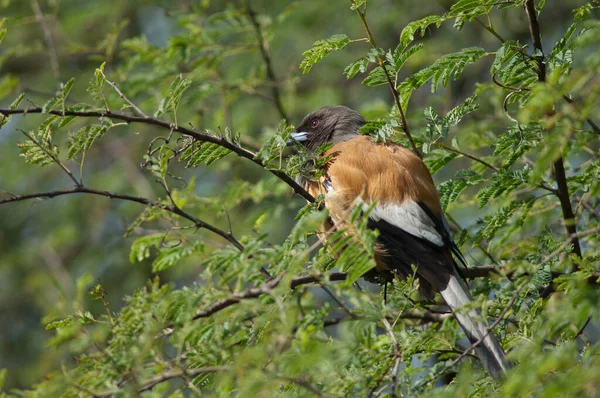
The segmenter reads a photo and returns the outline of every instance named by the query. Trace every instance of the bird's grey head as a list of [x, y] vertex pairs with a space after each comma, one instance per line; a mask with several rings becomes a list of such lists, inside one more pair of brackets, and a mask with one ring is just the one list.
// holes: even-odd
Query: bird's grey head
[[310, 151], [314, 151], [322, 145], [326, 143], [336, 144], [357, 137], [359, 128], [366, 123], [364, 118], [357, 112], [345, 106], [327, 106], [319, 109], [307, 115], [299, 126], [291, 135], [292, 140], [298, 142], [307, 147]]

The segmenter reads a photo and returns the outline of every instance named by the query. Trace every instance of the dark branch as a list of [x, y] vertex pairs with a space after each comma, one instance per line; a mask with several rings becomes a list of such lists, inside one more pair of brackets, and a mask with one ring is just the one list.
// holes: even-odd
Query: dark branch
[[0, 205], [13, 202], [16, 202], [39, 198], [46, 198], [50, 199], [56, 197], [64, 195], [85, 193], [102, 196], [110, 198], [134, 202], [149, 206], [156, 207], [180, 216], [194, 223], [196, 227], [208, 230], [224, 238], [241, 251], [244, 251], [244, 246], [230, 233], [220, 229], [195, 217], [178, 207], [169, 205], [159, 202], [150, 200], [146, 198], [120, 194], [102, 190], [94, 189], [80, 186], [74, 188], [23, 195], [16, 196], [16, 195], [4, 199], [0, 199]]
[[[182, 370], [183, 369], [170, 370], [155, 376], [141, 383], [138, 391], [139, 393], [150, 390], [158, 384], [169, 380], [183, 378], [193, 378], [202, 374], [213, 373], [225, 371], [229, 371], [231, 367], [223, 366], [210, 366], [201, 368]], [[96, 396], [102, 398], [108, 398], [120, 392], [120, 389], [116, 389], [107, 392], [95, 395]]]
[[[233, 295], [229, 298], [221, 300], [213, 304], [206, 309], [197, 313], [192, 319], [194, 320], [208, 317], [216, 313], [233, 305], [237, 304], [243, 300], [257, 298], [265, 294], [269, 294], [271, 290], [278, 286], [282, 280], [282, 276], [273, 279], [265, 283], [259, 287], [251, 288]], [[311, 275], [295, 278], [290, 283], [290, 288], [294, 289], [299, 286], [314, 283], [320, 282], [327, 278], [330, 281], [342, 281], [346, 279], [347, 275], [344, 273], [332, 273], [325, 277]]]
[[251, 5], [251, 1], [247, 0], [247, 11], [255, 30], [258, 42], [258, 46], [265, 64], [267, 76], [272, 85], [272, 90], [273, 100], [281, 117], [289, 122], [289, 118], [284, 108], [281, 97], [279, 86], [279, 82], [275, 75], [270, 54], [268, 48], [268, 44], [265, 40], [263, 35], [261, 26], [258, 20], [255, 12]]
[[[557, 189], [556, 193], [561, 205], [566, 230], [570, 240], [573, 245], [573, 251], [577, 256], [582, 257], [582, 253], [577, 233], [577, 227], [568, 189], [566, 176], [562, 155], [554, 162], [554, 171], [557, 184]], [[546, 82], [546, 67], [543, 52], [540, 29], [535, 8], [534, 0], [526, 0], [524, 6], [528, 18], [531, 37], [535, 49], [537, 54], [533, 54], [537, 64], [538, 81], [542, 82]], [[573, 264], [573, 272], [578, 270], [577, 264]]]
[[[60, 116], [96, 117], [94, 118], [104, 117], [115, 120], [121, 120], [130, 123], [139, 123], [157, 126], [191, 137], [199, 141], [212, 143], [227, 149], [235, 153], [239, 156], [245, 158], [266, 169], [288, 185], [298, 194], [310, 202], [314, 202], [314, 198], [301, 186], [292, 178], [283, 172], [279, 170], [268, 169], [260, 159], [256, 158], [254, 153], [236, 145], [222, 136], [215, 136], [208, 134], [199, 132], [180, 126], [173, 126], [169, 123], [154, 118], [134, 116], [108, 111], [74, 111], [66, 110], [64, 111], [54, 110], [47, 113]], [[42, 113], [42, 108], [38, 107], [23, 109], [0, 109], [0, 114], [7, 116], [18, 114], [38, 113]]]

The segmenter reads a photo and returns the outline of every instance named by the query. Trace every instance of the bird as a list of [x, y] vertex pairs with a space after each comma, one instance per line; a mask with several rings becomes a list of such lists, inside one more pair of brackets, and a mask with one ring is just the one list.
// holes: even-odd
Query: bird
[[322, 149], [325, 143], [332, 146], [319, 155], [326, 159], [316, 180], [301, 175], [296, 180], [315, 198], [323, 195], [323, 202], [329, 213], [327, 224], [318, 235], [323, 242], [333, 235], [324, 231], [344, 228], [352, 234], [352, 228], [348, 228], [350, 214], [357, 204], [369, 209], [367, 227], [379, 231], [374, 250], [375, 268], [362, 276], [388, 281], [390, 276], [405, 279], [413, 274], [413, 265], [422, 291], [438, 291], [452, 312], [471, 343], [484, 368], [496, 379], [501, 379], [509, 367], [501, 345], [478, 310], [458, 310], [473, 301], [469, 290], [459, 271], [455, 257], [464, 264], [464, 258], [452, 238], [431, 173], [419, 156], [409, 149], [388, 140], [384, 143], [375, 141], [368, 135], [360, 134], [359, 130], [366, 122], [361, 114], [345, 106], [325, 106], [308, 114], [291, 134], [288, 144], [301, 145], [311, 153]]

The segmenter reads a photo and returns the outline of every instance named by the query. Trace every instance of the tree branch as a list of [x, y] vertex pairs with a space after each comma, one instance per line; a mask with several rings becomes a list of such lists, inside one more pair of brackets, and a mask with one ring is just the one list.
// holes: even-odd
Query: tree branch
[[37, 20], [41, 25], [48, 52], [50, 63], [54, 76], [57, 81], [60, 80], [60, 72], [58, 60], [56, 50], [52, 36], [52, 34], [38, 2], [37, 0], [31, 0], [31, 6]]
[[[445, 366], [442, 370], [421, 384], [426, 384], [436, 379], [444, 374], [448, 370], [457, 364], [473, 350], [482, 343], [485, 339], [504, 318], [511, 309], [522, 291], [531, 281], [535, 277], [535, 273], [528, 275], [526, 280], [514, 292], [510, 299], [494, 322], [488, 327], [486, 333], [452, 361], [449, 365]], [[568, 246], [569, 242], [568, 241], [564, 243], [553, 252], [543, 258], [537, 266], [540, 268], [557, 256]], [[580, 236], [586, 236], [600, 232], [600, 227], [588, 230], [581, 233]]]
[[14, 195], [8, 198], [0, 199], [0, 205], [8, 203], [23, 201], [38, 198], [46, 198], [50, 199], [59, 196], [73, 194], [78, 194], [82, 193], [102, 196], [110, 198], [134, 202], [148, 206], [157, 207], [169, 212], [176, 214], [194, 223], [196, 227], [208, 230], [224, 238], [242, 252], [244, 247], [231, 233], [220, 229], [195, 217], [178, 207], [169, 205], [159, 202], [150, 200], [146, 198], [127, 195], [101, 190], [89, 188], [82, 186], [72, 188], [45, 192], [22, 195]]
[[41, 150], [49, 157], [51, 158], [53, 162], [59, 166], [69, 177], [75, 184], [77, 186], [82, 186], [81, 182], [77, 180], [73, 174], [52, 152], [48, 150], [31, 135], [23, 130], [18, 130], [23, 134], [37, 146]]
[[[147, 380], [140, 383], [139, 393], [150, 390], [158, 384], [169, 380], [181, 378], [193, 378], [202, 374], [222, 372], [231, 370], [231, 368], [226, 366], [210, 366], [201, 368], [181, 370], [183, 369], [170, 370], [159, 374]], [[94, 396], [101, 398], [108, 398], [120, 392], [120, 389], [115, 389], [101, 394], [97, 394]]]
[[[561, 155], [554, 163], [554, 171], [557, 184], [557, 189], [556, 193], [561, 205], [566, 230], [570, 240], [573, 245], [573, 252], [581, 258], [582, 253], [579, 241], [577, 237], [577, 229], [575, 217], [573, 211], [567, 184], [563, 158]], [[529, 22], [529, 28], [532, 41], [537, 54], [533, 54], [537, 64], [537, 72], [539, 82], [546, 82], [546, 68], [542, 46], [540, 29], [535, 8], [534, 0], [526, 0], [524, 6]], [[577, 264], [573, 264], [573, 272], [578, 270]]]
[[272, 82], [272, 90], [273, 100], [280, 115], [280, 117], [289, 122], [289, 118], [282, 103], [279, 87], [279, 82], [275, 75], [270, 54], [268, 49], [268, 45], [264, 38], [261, 26], [257, 18], [256, 12], [254, 10], [251, 5], [251, 0], [247, 0], [246, 2], [248, 14], [255, 30], [259, 49], [265, 64], [267, 77]]
[[[193, 138], [199, 141], [212, 143], [227, 149], [235, 153], [239, 156], [247, 159], [267, 170], [291, 187], [295, 192], [310, 202], [314, 202], [314, 198], [302, 186], [295, 182], [293, 178], [281, 171], [267, 168], [263, 162], [252, 152], [241, 147], [229, 141], [224, 136], [215, 136], [208, 134], [195, 131], [178, 125], [174, 126], [167, 122], [155, 118], [132, 116], [120, 113], [109, 111], [88, 111], [52, 110], [47, 113], [63, 117], [68, 116], [91, 117], [97, 118], [104, 117], [115, 120], [120, 120], [129, 123], [139, 123], [161, 127]], [[7, 116], [18, 114], [42, 113], [42, 108], [38, 107], [23, 109], [0, 109], [0, 114]]]
[[108, 84], [114, 89], [121, 99], [122, 99], [140, 116], [148, 119], [148, 115], [143, 112], [143, 111], [124, 95], [114, 82], [110, 81], [106, 76], [100, 69], [99, 71], [100, 73]]
[[[422, 158], [422, 154], [417, 147], [413, 139], [403, 110], [401, 104], [399, 94], [386, 67], [386, 63], [381, 56], [377, 55], [377, 60], [379, 65], [382, 69], [386, 77], [387, 82], [395, 102], [397, 108], [399, 112], [403, 129], [411, 145], [412, 149], [416, 155]], [[369, 42], [374, 50], [378, 48], [374, 40], [373, 36], [367, 23], [365, 13], [360, 11], [361, 10], [356, 6], [356, 11], [360, 18], [365, 29]]]

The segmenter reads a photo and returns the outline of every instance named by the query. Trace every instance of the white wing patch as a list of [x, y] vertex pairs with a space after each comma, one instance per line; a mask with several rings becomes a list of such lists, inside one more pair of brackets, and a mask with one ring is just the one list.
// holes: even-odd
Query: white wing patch
[[437, 232], [435, 224], [422, 208], [415, 201], [405, 201], [403, 204], [397, 204], [377, 205], [371, 212], [369, 217], [375, 221], [383, 220], [392, 225], [416, 237], [424, 239], [440, 247], [445, 246], [442, 236]]

